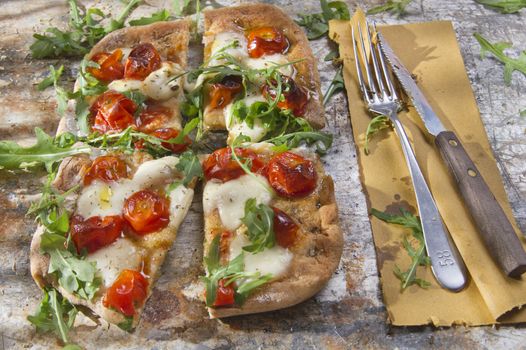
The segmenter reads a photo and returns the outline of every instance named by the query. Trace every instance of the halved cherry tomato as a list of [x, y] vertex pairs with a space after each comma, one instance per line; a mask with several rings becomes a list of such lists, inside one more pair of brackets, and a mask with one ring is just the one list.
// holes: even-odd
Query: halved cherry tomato
[[[282, 86], [281, 88], [284, 99], [280, 100], [277, 104], [280, 109], [290, 109], [295, 116], [303, 116], [305, 112], [305, 108], [308, 102], [308, 96], [304, 89], [297, 85], [293, 79], [289, 77], [283, 76], [282, 79]], [[262, 88], [263, 95], [266, 97], [269, 96], [273, 99], [277, 98], [276, 97], [276, 92], [275, 88], [265, 84]]]
[[124, 71], [124, 77], [128, 79], [144, 80], [149, 74], [161, 67], [161, 58], [158, 52], [151, 43], [143, 43], [134, 47], [130, 53], [126, 61]]
[[139, 131], [146, 133], [150, 133], [166, 124], [170, 120], [172, 116], [172, 111], [168, 108], [158, 104], [148, 104], [144, 110], [140, 114], [136, 122]]
[[124, 178], [128, 177], [128, 172], [126, 164], [120, 157], [109, 155], [98, 157], [94, 160], [84, 177], [84, 185], [86, 186], [96, 179], [101, 180], [105, 182], [110, 182], [119, 180], [120, 178]]
[[243, 87], [242, 82], [242, 78], [239, 76], [226, 76], [221, 82], [212, 84], [209, 93], [210, 101], [209, 106], [214, 109], [222, 108], [229, 104], [235, 96], [237, 94], [242, 91]]
[[234, 295], [235, 297], [235, 291], [232, 283], [225, 287], [225, 281], [226, 280], [222, 279], [218, 281], [218, 286], [216, 292], [216, 296], [215, 300], [213, 304], [214, 307], [229, 306], [235, 303]]
[[108, 82], [119, 79], [122, 79], [124, 75], [124, 66], [121, 61], [123, 56], [121, 49], [116, 49], [113, 53], [103, 52], [95, 54], [90, 60], [99, 64], [99, 68], [92, 67], [88, 67], [87, 71], [100, 81]]
[[248, 41], [247, 49], [250, 57], [254, 58], [258, 58], [266, 54], [285, 53], [289, 47], [289, 42], [283, 33], [283, 32], [273, 27], [260, 27], [262, 28], [253, 29], [246, 32], [245, 35]]
[[[180, 153], [186, 150], [191, 143], [191, 139], [186, 135], [183, 139], [183, 143], [179, 144], [175, 143], [162, 142], [161, 145], [166, 148], [170, 150], [174, 153]], [[154, 131], [152, 135], [158, 138], [165, 140], [169, 140], [178, 136], [179, 135], [179, 131], [172, 128], [162, 128]]]
[[112, 308], [126, 316], [134, 316], [137, 308], [141, 307], [144, 303], [147, 296], [148, 280], [138, 271], [130, 270], [126, 269], [121, 272], [118, 277], [108, 289], [103, 299], [103, 305], [107, 308]]
[[[238, 178], [246, 173], [244, 171], [241, 167], [233, 158], [231, 148], [227, 147], [215, 151], [204, 161], [203, 166], [204, 174], [207, 180], [216, 179], [224, 182]], [[242, 162], [249, 162], [251, 171], [256, 173], [260, 171], [264, 168], [264, 164], [260, 157], [252, 150], [245, 148], [236, 148], [235, 153]]]
[[85, 248], [88, 253], [92, 253], [116, 241], [121, 235], [124, 225], [124, 221], [121, 216], [109, 216], [103, 217], [97, 216], [86, 219], [78, 215], [74, 215], [71, 220], [70, 227], [70, 234], [78, 253], [81, 253]]
[[317, 174], [311, 161], [291, 152], [284, 152], [275, 156], [269, 161], [267, 169], [267, 177], [272, 187], [281, 195], [287, 197], [302, 197], [311, 193], [316, 187]]
[[128, 222], [137, 234], [142, 235], [157, 231], [166, 227], [169, 223], [169, 204], [170, 206], [169, 200], [165, 197], [161, 196], [154, 192], [149, 190], [142, 190], [135, 193], [125, 200], [124, 207], [124, 217]]
[[295, 241], [299, 227], [290, 216], [281, 210], [275, 207], [272, 207], [274, 213], [273, 226], [276, 239], [277, 243], [282, 247], [287, 248], [293, 245]]
[[101, 133], [105, 133], [109, 131], [119, 132], [134, 124], [134, 117], [133, 115], [137, 108], [137, 105], [130, 99], [120, 93], [110, 90], [100, 95], [90, 108], [91, 117], [94, 118], [92, 129]]

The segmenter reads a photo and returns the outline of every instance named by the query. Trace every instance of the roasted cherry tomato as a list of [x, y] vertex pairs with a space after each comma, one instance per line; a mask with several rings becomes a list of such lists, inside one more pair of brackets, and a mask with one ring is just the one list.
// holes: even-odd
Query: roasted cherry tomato
[[110, 182], [119, 180], [120, 178], [124, 178], [128, 177], [128, 172], [126, 163], [119, 157], [110, 155], [97, 157], [94, 161], [91, 166], [88, 170], [84, 177], [84, 185], [89, 185], [93, 180], [97, 179], [101, 180], [105, 182]]
[[157, 231], [166, 227], [169, 223], [169, 200], [165, 197], [161, 196], [154, 192], [149, 190], [142, 190], [135, 193], [125, 200], [124, 207], [124, 217], [128, 222], [137, 234], [142, 235]]
[[138, 106], [130, 99], [120, 93], [110, 90], [99, 96], [90, 108], [91, 117], [94, 118], [92, 129], [101, 133], [105, 133], [111, 131], [119, 132], [134, 124], [134, 113]]
[[103, 305], [107, 308], [112, 308], [126, 316], [130, 317], [135, 315], [136, 309], [143, 305], [147, 296], [148, 281], [140, 272], [126, 269], [121, 272], [116, 280], [108, 289], [103, 299]]
[[287, 197], [302, 197], [311, 193], [316, 187], [317, 175], [312, 162], [299, 155], [289, 152], [284, 152], [274, 156], [269, 162], [267, 168], [267, 177], [272, 187], [281, 195]]
[[[284, 99], [280, 100], [277, 104], [280, 109], [290, 109], [295, 116], [304, 116], [306, 106], [308, 102], [308, 96], [304, 89], [295, 83], [293, 79], [289, 77], [283, 76], [282, 79], [282, 84], [281, 88]], [[276, 99], [276, 92], [275, 87], [270, 86], [266, 83], [262, 88], [263, 95], [266, 97], [270, 96], [272, 99]]]
[[253, 58], [258, 58], [266, 54], [281, 54], [286, 52], [289, 47], [289, 41], [281, 31], [273, 27], [262, 27], [260, 28], [250, 30], [245, 33], [248, 43], [247, 48], [249, 56]]
[[130, 53], [126, 61], [124, 71], [124, 77], [128, 79], [144, 80], [149, 74], [161, 67], [161, 58], [158, 52], [152, 44], [148, 43], [143, 43], [134, 47], [134, 48]]
[[123, 56], [122, 50], [118, 49], [111, 53], [103, 52], [95, 54], [90, 60], [99, 64], [99, 68], [92, 67], [88, 67], [87, 71], [100, 81], [108, 82], [119, 79], [122, 79], [124, 75], [124, 66], [121, 61]]
[[[203, 167], [204, 173], [207, 180], [216, 179], [224, 182], [238, 178], [246, 173], [244, 171], [241, 167], [232, 157], [231, 147], [215, 150], [204, 162]], [[251, 165], [251, 171], [256, 173], [262, 170], [264, 166], [264, 164], [260, 157], [253, 151], [245, 148], [236, 148], [235, 153], [239, 159], [243, 162], [249, 161]]]
[[216, 296], [215, 300], [213, 304], [214, 307], [229, 306], [235, 303], [234, 295], [235, 297], [235, 291], [232, 283], [225, 287], [225, 281], [226, 280], [222, 279], [218, 281], [218, 286], [216, 292]]
[[209, 95], [210, 101], [209, 106], [214, 109], [222, 108], [229, 104], [233, 99], [235, 95], [242, 91], [243, 87], [242, 82], [242, 78], [239, 76], [226, 76], [221, 82], [212, 84], [210, 88]]
[[275, 235], [277, 243], [282, 247], [287, 248], [293, 245], [295, 241], [299, 227], [288, 214], [277, 208], [273, 207], [274, 214], [273, 225]]
[[139, 131], [146, 133], [150, 133], [166, 124], [172, 117], [172, 113], [170, 109], [161, 105], [157, 104], [150, 104], [141, 112], [136, 122]]
[[78, 253], [81, 253], [85, 248], [88, 253], [92, 253], [116, 241], [121, 235], [124, 225], [124, 221], [121, 216], [91, 217], [86, 220], [80, 216], [74, 215], [71, 220], [70, 227], [70, 231], [71, 237], [76, 247]]
[[[191, 139], [186, 135], [183, 139], [183, 143], [177, 144], [179, 143], [174, 143], [162, 142], [161, 145], [166, 148], [170, 150], [174, 153], [180, 153], [186, 150], [191, 143]], [[179, 135], [179, 131], [172, 128], [162, 128], [154, 131], [152, 135], [158, 138], [165, 140], [169, 140], [178, 136]]]

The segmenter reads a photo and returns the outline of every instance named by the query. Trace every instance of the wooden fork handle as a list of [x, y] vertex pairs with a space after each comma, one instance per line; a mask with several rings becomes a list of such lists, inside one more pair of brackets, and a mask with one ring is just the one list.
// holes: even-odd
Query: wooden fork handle
[[466, 205], [469, 209], [489, 253], [505, 273], [511, 277], [520, 277], [526, 270], [526, 254], [518, 237], [512, 225], [473, 162], [465, 150], [457, 136], [452, 131], [443, 131], [436, 137], [435, 142], [448, 166], [455, 178]]

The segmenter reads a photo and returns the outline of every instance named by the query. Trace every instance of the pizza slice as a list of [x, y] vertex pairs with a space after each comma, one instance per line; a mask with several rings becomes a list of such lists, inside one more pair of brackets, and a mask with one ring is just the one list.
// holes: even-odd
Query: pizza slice
[[205, 270], [206, 302], [211, 317], [216, 318], [275, 310], [294, 305], [303, 301], [315, 294], [325, 285], [337, 267], [342, 253], [343, 239], [339, 225], [332, 178], [326, 174], [317, 155], [303, 147], [277, 153], [275, 146], [266, 142], [218, 149], [205, 159], [203, 166], [206, 182], [203, 193], [203, 203], [205, 219]]
[[203, 41], [205, 45], [204, 62], [201, 68], [201, 73], [194, 82], [193, 94], [201, 94], [203, 115], [204, 128], [208, 130], [229, 130], [229, 144], [241, 134], [250, 138], [252, 142], [258, 142], [283, 133], [314, 128], [321, 129], [325, 124], [323, 107], [320, 101], [321, 94], [317, 66], [306, 37], [302, 29], [277, 7], [265, 4], [248, 4], [239, 6], [204, 11], [205, 27]]

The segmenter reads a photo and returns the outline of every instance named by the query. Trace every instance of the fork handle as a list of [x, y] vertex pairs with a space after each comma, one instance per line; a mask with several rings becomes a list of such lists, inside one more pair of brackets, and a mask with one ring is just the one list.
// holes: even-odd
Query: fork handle
[[455, 178], [462, 195], [489, 253], [505, 273], [511, 277], [518, 277], [526, 271], [526, 254], [518, 237], [512, 225], [475, 165], [465, 150], [455, 133], [450, 131], [443, 131], [436, 137], [435, 142], [448, 166]]
[[452, 291], [457, 292], [464, 288], [467, 282], [465, 266], [456, 248], [449, 238], [447, 230], [441, 219], [438, 209], [419, 166], [403, 126], [397, 117], [396, 113], [392, 113], [391, 120], [399, 137], [403, 151], [411, 176], [415, 192], [416, 199], [421, 221], [426, 249], [431, 261], [432, 269], [438, 283], [443, 287]]

